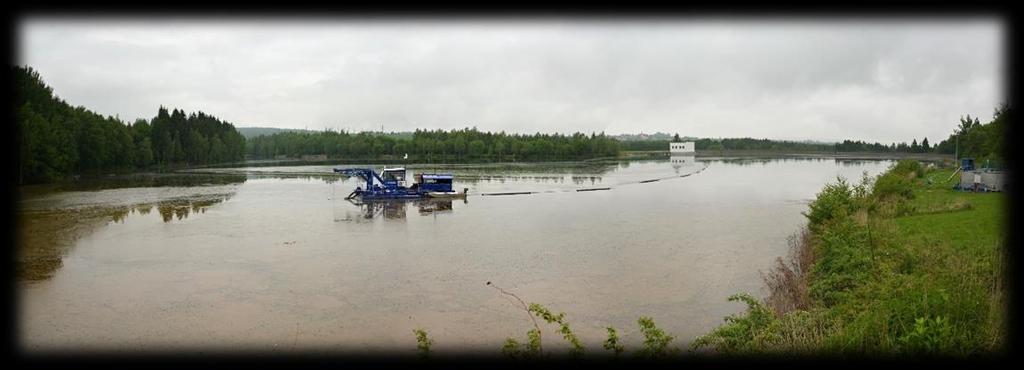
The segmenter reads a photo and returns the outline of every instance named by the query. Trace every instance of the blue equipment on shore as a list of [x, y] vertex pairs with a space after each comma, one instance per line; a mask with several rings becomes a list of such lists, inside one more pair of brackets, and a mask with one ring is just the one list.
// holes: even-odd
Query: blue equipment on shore
[[966, 171], [970, 171], [975, 169], [974, 163], [974, 159], [972, 158], [962, 158], [961, 161], [961, 170]]
[[380, 176], [371, 168], [334, 168], [334, 172], [346, 175], [359, 177], [365, 181], [365, 188], [357, 187], [346, 199], [359, 198], [363, 200], [404, 199], [413, 199], [429, 197], [438, 197], [451, 198], [464, 197], [469, 189], [464, 189], [462, 193], [456, 193], [452, 190], [453, 174], [415, 174], [415, 182], [410, 186], [405, 186], [405, 178], [406, 172], [405, 168], [398, 168], [384, 168]]

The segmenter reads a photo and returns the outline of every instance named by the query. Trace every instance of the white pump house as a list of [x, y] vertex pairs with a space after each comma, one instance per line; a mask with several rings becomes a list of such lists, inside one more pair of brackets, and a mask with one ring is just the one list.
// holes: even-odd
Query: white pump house
[[692, 142], [670, 142], [670, 155], [676, 155], [691, 156], [695, 154], [695, 143], [691, 141]]

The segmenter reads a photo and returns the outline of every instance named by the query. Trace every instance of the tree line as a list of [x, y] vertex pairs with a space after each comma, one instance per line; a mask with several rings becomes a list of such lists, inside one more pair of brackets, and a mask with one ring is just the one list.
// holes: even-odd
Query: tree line
[[[322, 155], [333, 158], [401, 158], [407, 154], [417, 160], [481, 160], [504, 161], [537, 160], [572, 160], [616, 156], [623, 150], [666, 150], [669, 140], [621, 141], [601, 133], [563, 135], [538, 133], [530, 135], [484, 132], [471, 128], [456, 130], [419, 130], [399, 135], [368, 132], [355, 133], [327, 130], [320, 132], [288, 132], [245, 138], [231, 124], [201, 112], [187, 114], [182, 110], [160, 107], [155, 118], [126, 123], [115, 117], [105, 117], [80, 106], [74, 107], [57, 97], [36, 71], [28, 67], [14, 66], [15, 86], [14, 106], [19, 145], [19, 162], [15, 170], [20, 183], [53, 181], [75, 174], [189, 166], [244, 160], [246, 156], [257, 159]], [[1003, 159], [1003, 137], [1011, 111], [1006, 103], [996, 109], [992, 122], [982, 124], [977, 117], [961, 117], [960, 124], [948, 138], [933, 147], [925, 137], [921, 142], [883, 144], [852, 140], [832, 144], [747, 138], [703, 138], [693, 140], [697, 150], [754, 150], [808, 152], [879, 152], [959, 154], [963, 157], [973, 157], [980, 161], [993, 160], [1000, 164]]]
[[[925, 153], [933, 151], [927, 138], [923, 138], [920, 145], [915, 138], [909, 145], [905, 142], [886, 145], [877, 142], [871, 143], [859, 140], [845, 140], [839, 143], [817, 143], [749, 138], [701, 138], [692, 140], [695, 144], [695, 149], [712, 151], [723, 150], [753, 150], [799, 152], [874, 152]], [[630, 141], [622, 142], [621, 146], [624, 150], [641, 151], [667, 150], [670, 140], [650, 140], [648, 141]]]
[[1008, 126], [1007, 122], [1013, 118], [1013, 109], [1009, 104], [1004, 103], [995, 109], [992, 120], [987, 123], [981, 123], [977, 117], [973, 118], [969, 115], [961, 117], [959, 125], [950, 136], [935, 146], [934, 150], [939, 153], [948, 154], [956, 154], [960, 157], [971, 157], [980, 162], [990, 161], [1000, 164], [1005, 164], [1005, 145], [1004, 138], [1007, 132]]
[[244, 160], [245, 140], [231, 124], [200, 112], [187, 115], [177, 108], [170, 112], [160, 106], [156, 117], [149, 121], [142, 119], [127, 123], [115, 117], [104, 116], [80, 106], [75, 107], [54, 95], [52, 88], [46, 85], [38, 73], [29, 67], [15, 66], [13, 70], [15, 87], [14, 111], [19, 145], [19, 162], [16, 167], [18, 183], [35, 183], [59, 180], [70, 175], [195, 165]]
[[[711, 138], [693, 139], [696, 150], [754, 150], [808, 152], [867, 152], [890, 153], [920, 153], [957, 154], [961, 157], [972, 157], [979, 161], [993, 161], [1000, 164], [1005, 160], [1004, 151], [1004, 138], [1007, 127], [1006, 123], [1012, 116], [1012, 108], [1005, 103], [995, 109], [992, 121], [982, 124], [978, 118], [969, 115], [960, 118], [960, 123], [946, 139], [933, 146], [925, 136], [919, 143], [915, 137], [910, 144], [905, 142], [885, 144], [877, 142], [871, 143], [859, 140], [847, 140], [837, 143], [813, 143], [747, 138], [725, 138], [715, 139]], [[647, 140], [645, 141], [625, 141], [620, 143], [620, 149], [630, 151], [665, 151], [670, 140]]]
[[[833, 145], [827, 144], [747, 138], [700, 138], [686, 140], [680, 139], [680, 141], [693, 141], [697, 150], [754, 150], [777, 151], [833, 151]], [[624, 150], [639, 151], [662, 151], [667, 150], [669, 142], [675, 140], [646, 140], [644, 141], [625, 141], [620, 143]]]
[[619, 142], [603, 133], [588, 135], [579, 132], [571, 135], [537, 133], [532, 135], [482, 132], [473, 127], [457, 130], [416, 130], [409, 139], [367, 132], [353, 133], [329, 130], [317, 132], [286, 132], [249, 138], [247, 146], [249, 156], [258, 159], [270, 159], [282, 156], [295, 157], [306, 155], [325, 155], [332, 158], [346, 157], [371, 158], [382, 156], [404, 157], [407, 153], [410, 158], [425, 159], [538, 160], [579, 159], [615, 156], [620, 152]]

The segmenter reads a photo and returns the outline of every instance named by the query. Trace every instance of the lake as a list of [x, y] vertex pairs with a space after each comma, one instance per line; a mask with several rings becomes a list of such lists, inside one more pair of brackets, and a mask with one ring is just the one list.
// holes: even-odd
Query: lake
[[[250, 350], [263, 351], [416, 351], [414, 328], [427, 330], [437, 352], [478, 350], [497, 355], [507, 336], [523, 342], [533, 323], [517, 301], [498, 291], [495, 286], [565, 315], [590, 352], [600, 352], [606, 326], [614, 326], [630, 351], [642, 342], [636, 320], [649, 315], [681, 348], [745, 307], [725, 298], [740, 291], [765, 296], [761, 274], [788, 251], [787, 238], [807, 223], [801, 213], [824, 184], [842, 176], [856, 183], [865, 171], [872, 176], [884, 171], [892, 161], [812, 158], [689, 159], [532, 164], [460, 165], [408, 165], [409, 171], [448, 171], [455, 174], [455, 189], [469, 188], [467, 200], [394, 202], [360, 205], [342, 199], [363, 181], [335, 176], [329, 166], [217, 168], [165, 175], [121, 177], [58, 186], [23, 188], [19, 213], [18, 337], [23, 350], [182, 351]], [[545, 349], [566, 348], [555, 326], [542, 323]], [[497, 196], [484, 194], [527, 191], [534, 194]]]

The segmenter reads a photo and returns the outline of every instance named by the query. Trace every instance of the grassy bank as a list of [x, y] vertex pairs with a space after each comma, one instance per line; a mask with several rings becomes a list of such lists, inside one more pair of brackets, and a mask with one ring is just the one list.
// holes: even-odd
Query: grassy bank
[[961, 193], [951, 189], [958, 177], [949, 178], [953, 169], [925, 169], [917, 161], [903, 160], [878, 178], [864, 178], [854, 185], [843, 180], [827, 185], [809, 206], [807, 229], [793, 238], [790, 258], [782, 260], [764, 277], [771, 294], [762, 301], [742, 293], [731, 299], [745, 302], [749, 308], [744, 313], [726, 318], [725, 324], [693, 342], [694, 349], [708, 349], [724, 353], [800, 353], [874, 355], [936, 354], [961, 356], [1001, 351], [1004, 346], [1006, 289], [1004, 283], [1005, 193]]

